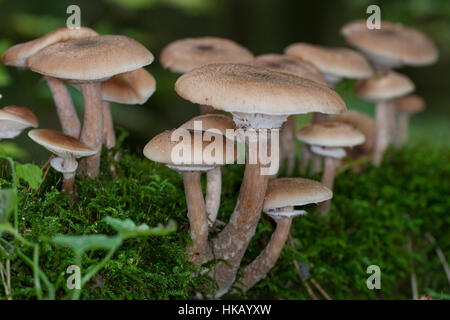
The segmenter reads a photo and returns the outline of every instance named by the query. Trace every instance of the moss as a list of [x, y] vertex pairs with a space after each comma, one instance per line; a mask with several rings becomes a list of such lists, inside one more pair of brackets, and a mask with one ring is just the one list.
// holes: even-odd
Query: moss
[[[433, 235], [444, 252], [450, 252], [448, 229], [450, 225], [450, 151], [430, 148], [409, 147], [398, 151], [390, 151], [380, 169], [368, 165], [361, 173], [345, 172], [337, 177], [333, 202], [329, 216], [322, 217], [309, 206], [309, 216], [295, 218], [292, 229], [295, 246], [286, 245], [274, 270], [253, 289], [237, 298], [298, 299], [310, 299], [292, 264], [293, 259], [309, 265], [311, 275], [333, 299], [397, 298], [402, 299], [412, 298], [409, 283], [410, 261], [414, 261], [420, 293], [432, 292], [439, 297], [442, 292], [448, 294], [448, 282], [433, 247], [423, 236], [427, 232]], [[117, 163], [118, 177], [113, 177], [109, 169], [111, 158], [104, 153], [102, 175], [94, 180], [79, 176], [76, 183], [77, 201], [73, 203], [69, 196], [60, 193], [61, 176], [50, 170], [38, 191], [30, 191], [24, 186], [20, 186], [19, 203], [20, 230], [28, 238], [41, 243], [40, 264], [42, 269], [56, 286], [57, 299], [66, 297], [66, 267], [74, 263], [71, 251], [54, 245], [47, 240], [56, 234], [113, 234], [113, 230], [102, 219], [107, 216], [122, 219], [130, 218], [137, 224], [145, 223], [151, 226], [174, 219], [178, 224], [178, 232], [168, 236], [126, 241], [101, 271], [83, 290], [81, 299], [171, 299], [194, 298], [198, 289], [212, 285], [206, 277], [190, 277], [196, 268], [187, 261], [184, 249], [189, 241], [182, 177], [164, 166], [145, 160], [140, 155], [125, 152]], [[236, 165], [224, 168], [223, 202], [219, 215], [219, 220], [226, 221], [235, 204], [244, 167]], [[14, 299], [35, 298], [32, 270], [17, 259], [12, 262], [12, 286]], [[275, 225], [264, 215], [244, 260], [247, 264], [262, 250], [269, 239]], [[366, 286], [366, 268], [372, 264], [380, 265], [382, 290], [368, 290]], [[105, 254], [101, 251], [94, 251], [83, 256], [83, 267], [88, 266], [99, 261]], [[8, 169], [0, 162], [0, 188], [8, 185]], [[405, 250], [407, 236], [413, 241], [413, 255]], [[24, 250], [30, 257], [31, 251]]]

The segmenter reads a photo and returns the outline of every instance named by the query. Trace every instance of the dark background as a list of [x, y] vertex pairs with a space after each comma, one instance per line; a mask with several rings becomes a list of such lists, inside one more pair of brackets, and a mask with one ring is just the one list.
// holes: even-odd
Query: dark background
[[[300, 41], [330, 46], [347, 46], [338, 31], [346, 21], [367, 18], [366, 7], [372, 4], [380, 5], [382, 19], [401, 23], [421, 29], [434, 40], [440, 51], [440, 59], [434, 66], [400, 69], [416, 83], [416, 92], [427, 100], [427, 111], [414, 117], [412, 129], [412, 143], [429, 143], [441, 148], [449, 148], [450, 120], [450, 90], [449, 86], [450, 54], [450, 0], [387, 0], [383, 1], [347, 0], [324, 1], [274, 0], [106, 0], [88, 1], [60, 0], [56, 1], [0, 0], [0, 54], [13, 44], [31, 40], [57, 28], [64, 27], [67, 18], [66, 9], [71, 3], [81, 6], [83, 26], [91, 27], [101, 34], [123, 34], [138, 40], [154, 53], [156, 60], [148, 69], [157, 79], [157, 91], [144, 106], [113, 105], [113, 114], [116, 124], [130, 132], [127, 144], [134, 150], [140, 152], [146, 141], [159, 132], [179, 125], [186, 120], [198, 114], [197, 106], [187, 103], [177, 96], [173, 89], [174, 82], [178, 76], [162, 69], [158, 62], [159, 53], [166, 44], [179, 38], [211, 35], [230, 38], [244, 45], [256, 55], [271, 52], [282, 52], [287, 45]], [[0, 66], [0, 92], [3, 96], [0, 107], [13, 104], [30, 107], [38, 116], [42, 128], [60, 129], [49, 90], [38, 74]], [[358, 99], [351, 94], [351, 82], [337, 88], [346, 101], [349, 109], [360, 109], [373, 114], [373, 106]], [[25, 148], [38, 163], [49, 155], [40, 147], [30, 142], [25, 133], [16, 142]], [[77, 91], [71, 89], [80, 115], [82, 114], [82, 97]]]

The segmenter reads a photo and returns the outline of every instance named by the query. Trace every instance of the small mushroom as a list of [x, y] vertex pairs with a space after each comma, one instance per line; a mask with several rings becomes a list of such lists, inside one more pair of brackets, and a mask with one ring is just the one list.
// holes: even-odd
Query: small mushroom
[[396, 110], [398, 114], [397, 128], [396, 132], [395, 143], [398, 148], [403, 145], [408, 141], [409, 123], [409, 119], [412, 115], [425, 109], [425, 102], [423, 98], [417, 95], [410, 95], [405, 97], [394, 100]]
[[386, 150], [392, 139], [392, 123], [395, 119], [393, 100], [411, 93], [416, 88], [409, 78], [393, 71], [389, 71], [383, 75], [376, 75], [369, 79], [361, 80], [357, 83], [355, 89], [356, 93], [364, 99], [375, 103], [376, 136], [373, 157], [373, 162], [376, 166], [380, 165]]
[[281, 252], [289, 235], [291, 224], [294, 217], [308, 214], [303, 210], [295, 210], [295, 206], [304, 206], [313, 203], [322, 203], [332, 198], [333, 194], [331, 190], [317, 181], [299, 178], [278, 178], [270, 182], [268, 186], [263, 209], [266, 214], [275, 220], [276, 224], [276, 228], [271, 237], [270, 241], [262, 252], [247, 266], [243, 270], [242, 275], [238, 282], [238, 287], [244, 291], [246, 291], [251, 288], [259, 281], [266, 276], [268, 272], [272, 269], [278, 259]]
[[[27, 59], [41, 50], [56, 43], [77, 39], [81, 39], [98, 35], [94, 30], [84, 27], [74, 29], [66, 28], [61, 28], [51, 32], [44, 36], [34, 40], [16, 45], [7, 50], [2, 57], [2, 61], [5, 66], [12, 66], [20, 68], [27, 68]], [[55, 103], [58, 116], [63, 132], [78, 139], [80, 133], [81, 125], [70, 95], [63, 80], [47, 75], [45, 79], [51, 91]]]
[[[190, 228], [190, 233], [193, 245], [188, 248], [188, 252], [190, 261], [197, 265], [201, 265], [212, 257], [208, 243], [208, 223], [205, 202], [203, 196], [200, 178], [202, 172], [206, 172], [213, 169], [218, 165], [222, 165], [235, 162], [236, 156], [236, 148], [232, 149], [233, 153], [233, 157], [227, 156], [227, 143], [224, 136], [220, 134], [215, 135], [215, 139], [222, 139], [222, 145], [216, 148], [214, 156], [205, 151], [211, 143], [203, 139], [203, 134], [185, 129], [176, 129], [163, 132], [152, 139], [145, 147], [143, 152], [146, 157], [153, 161], [166, 164], [170, 168], [182, 174], [183, 176]], [[196, 142], [199, 136], [200, 142]]]
[[58, 156], [58, 157], [52, 159], [50, 165], [57, 171], [63, 174], [62, 193], [73, 193], [76, 170], [78, 166], [77, 158], [89, 156], [94, 154], [98, 151], [91, 148], [74, 138], [58, 131], [43, 129], [36, 129], [29, 131], [28, 135], [31, 139], [45, 148], [54, 154]]
[[[344, 158], [346, 155], [345, 147], [351, 147], [361, 145], [365, 140], [365, 135], [354, 127], [346, 123], [328, 121], [328, 122], [315, 123], [302, 128], [297, 133], [297, 138], [311, 146], [310, 147], [312, 152], [321, 156], [325, 157], [325, 165], [322, 180], [323, 185], [332, 190], [333, 188], [335, 173], [337, 167], [340, 159]], [[321, 204], [320, 208], [323, 213], [328, 213], [330, 205], [330, 201], [328, 201]]]
[[101, 83], [116, 75], [138, 69], [153, 62], [153, 55], [144, 47], [133, 39], [124, 36], [112, 35], [85, 38], [77, 40], [72, 40], [54, 44], [41, 50], [29, 58], [27, 63], [30, 69], [41, 74], [53, 76], [80, 85], [85, 101], [84, 119], [80, 137], [80, 141], [97, 151], [97, 153], [85, 159], [83, 167], [90, 177], [95, 177], [99, 174], [101, 149], [103, 134], [103, 110], [101, 92]]
[[38, 127], [38, 120], [35, 114], [29, 109], [25, 107], [13, 106], [7, 106], [0, 110], [0, 139], [12, 139], [20, 135], [23, 130], [30, 127], [34, 128]]
[[[214, 37], [197, 37], [195, 38], [188, 38], [177, 40], [167, 45], [162, 51], [160, 57], [160, 61], [163, 67], [175, 73], [183, 74], [201, 66], [214, 63], [241, 63], [253, 59], [253, 55], [249, 50], [237, 43], [229, 39]], [[215, 109], [207, 105], [200, 105], [201, 114], [216, 113]]]
[[[221, 166], [217, 165], [212, 169], [206, 172], [207, 178], [206, 197], [205, 197], [207, 217], [209, 225], [211, 226], [215, 223], [220, 205], [222, 184], [222, 173]], [[235, 130], [235, 125], [232, 119], [227, 116], [219, 114], [205, 114], [194, 118], [181, 125], [180, 128], [186, 129], [194, 131], [201, 130], [202, 132], [214, 130], [214, 132], [219, 132], [225, 136], [227, 130]], [[196, 128], [196, 124], [201, 124], [201, 129]]]

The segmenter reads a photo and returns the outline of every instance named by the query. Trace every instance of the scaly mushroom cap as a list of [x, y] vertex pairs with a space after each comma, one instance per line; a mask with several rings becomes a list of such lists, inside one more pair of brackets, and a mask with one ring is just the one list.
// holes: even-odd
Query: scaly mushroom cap
[[319, 203], [331, 199], [333, 195], [332, 191], [319, 182], [312, 180], [300, 178], [278, 178], [270, 181], [266, 192], [263, 210], [268, 211], [278, 209], [289, 206], [301, 206], [315, 203]]
[[28, 58], [44, 48], [59, 42], [80, 39], [97, 36], [97, 32], [87, 27], [81, 27], [75, 29], [65, 28], [61, 28], [53, 31], [40, 38], [13, 46], [4, 53], [2, 57], [2, 61], [3, 65], [8, 66], [22, 67], [23, 68], [27, 67], [27, 63], [26, 61]]
[[106, 101], [132, 105], [137, 104], [143, 105], [156, 90], [156, 80], [150, 73], [143, 68], [138, 68], [140, 69], [117, 75], [102, 83], [102, 98]]
[[231, 40], [213, 37], [202, 37], [198, 38], [190, 38], [178, 40], [171, 43], [164, 48], [160, 56], [160, 61], [163, 67], [169, 69], [173, 72], [180, 73], [184, 73], [205, 65], [215, 63], [236, 63], [245, 62], [253, 59], [253, 54], [248, 50], [242, 46]]
[[28, 66], [31, 70], [45, 75], [67, 80], [78, 81], [98, 81], [105, 80], [116, 75], [138, 69], [152, 63], [154, 59], [152, 53], [143, 46], [134, 40], [125, 36], [115, 35], [105, 35], [56, 43], [39, 51], [28, 59]]
[[417, 95], [408, 95], [410, 96], [403, 97], [395, 100], [395, 106], [397, 110], [397, 111], [410, 113], [414, 113], [419, 112], [425, 109], [425, 100], [421, 97]]
[[286, 54], [295, 58], [306, 61], [314, 65], [323, 73], [342, 78], [361, 79], [369, 77], [374, 73], [369, 63], [363, 55], [353, 50], [345, 48], [329, 48], [321, 46], [304, 43], [297, 43], [289, 46], [284, 50]]
[[381, 22], [381, 29], [368, 29], [364, 20], [358, 20], [346, 24], [341, 29], [341, 34], [346, 38], [347, 42], [365, 53], [376, 62], [380, 62], [390, 67], [399, 67], [403, 65], [422, 66], [434, 63], [438, 58], [438, 52], [432, 41], [424, 34], [418, 30], [400, 25], [395, 23], [384, 21]]
[[347, 123], [332, 121], [326, 121], [328, 122], [323, 122], [311, 124], [300, 129], [296, 133], [296, 138], [310, 145], [329, 147], [351, 147], [362, 144], [365, 140], [364, 134], [353, 126]]
[[375, 102], [394, 99], [404, 96], [414, 91], [415, 87], [414, 83], [406, 76], [392, 71], [390, 71], [382, 76], [377, 74], [368, 79], [358, 81], [355, 87], [355, 92], [360, 96], [366, 100]]
[[287, 73], [303, 78], [320, 83], [326, 85], [325, 79], [319, 70], [313, 65], [305, 61], [300, 61], [285, 55], [279, 54], [265, 54], [257, 57], [253, 60], [246, 63], [250, 65], [262, 67], [275, 71]]
[[206, 131], [211, 129], [215, 129], [220, 131], [224, 135], [226, 134], [226, 130], [235, 130], [236, 126], [232, 118], [224, 115], [218, 114], [206, 114], [195, 117], [181, 125], [180, 128], [182, 128], [190, 130], [194, 130], [194, 122], [201, 121], [202, 131]]
[[36, 129], [29, 131], [28, 135], [32, 140], [41, 145], [48, 150], [62, 158], [66, 158], [70, 156], [77, 158], [83, 157], [90, 156], [98, 152], [97, 151], [89, 147], [80, 141], [70, 136], [64, 134], [58, 131], [46, 129]]
[[[237, 150], [235, 144], [231, 140], [227, 140], [224, 136], [221, 136], [222, 140], [222, 149], [216, 149], [217, 155], [206, 151], [209, 145], [215, 143], [202, 139], [201, 143], [195, 143], [194, 132], [186, 129], [174, 129], [162, 132], [147, 143], [143, 150], [144, 156], [153, 161], [166, 164], [175, 167], [180, 170], [197, 170], [201, 171], [208, 170], [218, 165], [233, 164], [237, 158]], [[186, 159], [185, 163], [176, 163], [173, 154], [173, 149], [178, 146], [179, 149], [190, 150], [190, 159]], [[227, 155], [227, 142], [233, 144], [234, 155]], [[191, 138], [186, 139], [187, 135]]]
[[375, 135], [376, 127], [374, 119], [367, 115], [363, 113], [357, 111], [348, 111], [342, 114], [332, 116], [330, 119], [332, 121], [336, 121], [346, 123], [353, 126], [363, 133], [365, 137], [365, 141], [360, 147], [365, 153], [369, 153], [373, 150], [375, 139]]
[[17, 136], [25, 129], [29, 127], [38, 127], [38, 120], [35, 114], [29, 109], [25, 107], [13, 106], [7, 106], [0, 110], [0, 139], [9, 138], [13, 138]]
[[345, 111], [345, 103], [337, 93], [323, 85], [309, 80], [285, 73], [272, 71], [264, 68], [242, 64], [211, 64], [191, 71], [182, 75], [175, 84], [175, 90], [181, 97], [194, 103], [208, 105], [220, 110], [242, 113], [274, 115], [289, 115], [316, 112], [332, 114], [340, 113]]

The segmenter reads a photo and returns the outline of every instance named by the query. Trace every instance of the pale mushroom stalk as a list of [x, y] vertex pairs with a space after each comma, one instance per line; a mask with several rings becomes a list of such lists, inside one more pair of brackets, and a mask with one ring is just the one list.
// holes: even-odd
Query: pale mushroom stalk
[[[63, 172], [62, 193], [73, 193], [75, 178], [76, 170], [75, 170], [71, 172]], [[74, 167], [76, 168], [78, 164], [74, 156], [68, 156], [70, 157], [64, 159], [63, 165], [63, 169], [65, 170], [69, 170]]]
[[213, 169], [206, 172], [207, 177], [206, 196], [205, 198], [207, 217], [209, 225], [211, 226], [215, 223], [220, 206], [221, 199], [222, 179], [222, 171], [220, 166], [218, 166]]
[[80, 135], [81, 124], [77, 114], [71, 97], [66, 85], [63, 80], [54, 77], [46, 76], [45, 78], [48, 85], [50, 89], [55, 103], [58, 116], [61, 124], [62, 132], [75, 138], [78, 139]]
[[[323, 173], [321, 182], [325, 186], [331, 190], [333, 189], [335, 176], [336, 174], [336, 170], [340, 162], [340, 160], [332, 157], [326, 157], [325, 160], [324, 172]], [[331, 203], [330, 199], [326, 201], [319, 204], [319, 209], [322, 213], [326, 214], [328, 213], [330, 208]]]
[[84, 143], [88, 146], [99, 151], [91, 156], [86, 158], [81, 161], [81, 166], [92, 179], [99, 175], [100, 167], [100, 161], [103, 132], [103, 108], [101, 96], [101, 83], [97, 82], [81, 84], [82, 91], [84, 99], [84, 104], [85, 108], [83, 125], [80, 138], [80, 141]]
[[376, 133], [374, 150], [373, 157], [373, 163], [377, 166], [381, 164], [383, 157], [384, 153], [388, 147], [390, 142], [390, 124], [389, 126], [390, 118], [390, 108], [394, 108], [391, 101], [379, 101], [376, 105], [376, 116], [375, 114], [376, 122]]
[[280, 131], [280, 144], [281, 148], [280, 152], [281, 156], [281, 159], [287, 159], [287, 175], [291, 175], [293, 173], [295, 166], [295, 158], [296, 154], [295, 151], [296, 147], [295, 134], [295, 116], [289, 116], [287, 120], [283, 125]]
[[399, 112], [398, 116], [396, 140], [396, 146], [398, 147], [403, 145], [407, 142], [408, 138], [409, 126], [409, 122], [410, 114], [406, 112]]
[[114, 125], [111, 110], [110, 102], [106, 101], [102, 101], [103, 107], [103, 144], [109, 149], [113, 148], [116, 144], [116, 135], [114, 129]]

